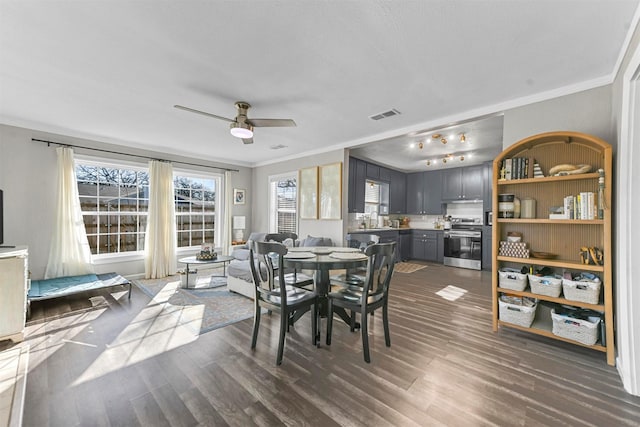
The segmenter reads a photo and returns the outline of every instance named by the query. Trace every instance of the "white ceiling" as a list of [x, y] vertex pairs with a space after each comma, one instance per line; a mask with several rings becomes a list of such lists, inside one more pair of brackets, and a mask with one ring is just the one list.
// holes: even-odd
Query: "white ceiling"
[[[463, 121], [548, 94], [560, 94], [610, 83], [640, 0], [468, 1], [297, 1], [52, 1], [0, 1], [0, 123], [206, 159], [254, 166], [339, 147], [359, 146], [367, 142], [385, 140], [394, 145], [361, 152], [364, 157], [384, 155], [379, 161], [404, 170], [418, 170], [418, 156], [403, 146], [417, 139], [410, 134], [445, 128], [447, 123]], [[176, 103], [231, 118], [235, 116], [234, 101], [250, 102], [249, 118], [293, 118], [297, 128], [256, 128], [253, 145], [246, 145], [229, 134], [228, 123], [172, 108]], [[483, 152], [483, 126], [468, 124], [470, 142]], [[403, 114], [374, 122], [369, 116], [394, 108]], [[484, 122], [495, 131], [498, 118]], [[269, 147], [282, 144], [287, 147], [276, 151]]]

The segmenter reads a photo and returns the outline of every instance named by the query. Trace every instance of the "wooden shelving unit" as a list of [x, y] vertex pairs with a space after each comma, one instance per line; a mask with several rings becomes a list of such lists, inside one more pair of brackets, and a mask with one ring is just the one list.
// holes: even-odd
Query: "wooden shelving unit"
[[[597, 137], [576, 132], [550, 132], [526, 138], [503, 151], [494, 161], [493, 188], [493, 203], [494, 221], [492, 232], [493, 287], [493, 329], [497, 332], [500, 326], [521, 330], [605, 352], [608, 365], [615, 365], [612, 277], [611, 238], [612, 150], [610, 145]], [[528, 328], [501, 321], [499, 317], [498, 297], [503, 293], [531, 297], [543, 301], [590, 309], [604, 313], [605, 329], [605, 340], [590, 346], [552, 334], [551, 316], [547, 307], [539, 304], [533, 324]], [[564, 270], [574, 273], [585, 271], [598, 275], [602, 281], [601, 300], [596, 304], [592, 304], [568, 300], [561, 296], [556, 298], [532, 293], [528, 286], [523, 292], [499, 288], [498, 269], [505, 267], [521, 268], [523, 266], [548, 266], [560, 275]], [[549, 207], [562, 205], [565, 196], [587, 191], [598, 193], [598, 169], [604, 169], [605, 183], [604, 196], [605, 206], [603, 219], [585, 220], [548, 219]], [[499, 180], [501, 162], [506, 159], [516, 157], [535, 158], [545, 173], [556, 164], [587, 164], [592, 166], [592, 172], [578, 175], [556, 176], [511, 180]], [[521, 199], [528, 197], [536, 200], [536, 219], [498, 219], [498, 194], [514, 194]], [[509, 231], [519, 231], [531, 250], [558, 254], [555, 259], [523, 258], [499, 256], [499, 242], [505, 240]], [[579, 249], [585, 246], [596, 246], [604, 251], [603, 265], [586, 265], [581, 263]]]

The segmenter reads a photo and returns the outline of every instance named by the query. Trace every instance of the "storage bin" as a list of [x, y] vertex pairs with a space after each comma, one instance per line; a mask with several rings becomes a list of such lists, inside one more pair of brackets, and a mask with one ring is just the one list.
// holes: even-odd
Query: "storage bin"
[[586, 320], [556, 314], [555, 309], [551, 309], [551, 315], [553, 324], [552, 329], [553, 334], [561, 337], [570, 339], [586, 345], [593, 345], [597, 342], [599, 334], [599, 327], [601, 319], [596, 317], [591, 317]]
[[531, 307], [526, 307], [528, 306], [514, 304], [502, 301], [502, 299], [499, 299], [499, 316], [500, 320], [506, 322], [525, 327], [530, 327], [534, 320], [537, 306], [537, 302]]
[[504, 268], [498, 271], [499, 277], [499, 287], [502, 288], [519, 291], [523, 291], [527, 285], [527, 275], [519, 272], [518, 270], [510, 268]]
[[562, 277], [557, 275], [553, 276], [538, 276], [529, 274], [528, 278], [532, 293], [553, 297], [558, 297], [562, 290]]
[[579, 280], [574, 280], [562, 279], [562, 285], [564, 296], [567, 300], [578, 301], [593, 304], [597, 304], [599, 300], [601, 285], [602, 283], [599, 278], [595, 277], [595, 280], [589, 280], [585, 279]]

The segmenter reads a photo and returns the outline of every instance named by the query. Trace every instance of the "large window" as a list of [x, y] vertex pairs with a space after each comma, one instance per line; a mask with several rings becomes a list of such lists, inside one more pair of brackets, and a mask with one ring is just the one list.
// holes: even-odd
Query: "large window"
[[204, 242], [214, 243], [216, 230], [216, 197], [219, 183], [217, 178], [207, 178], [179, 175], [174, 178], [178, 247], [184, 247], [197, 246]]
[[[85, 228], [92, 254], [97, 255], [143, 251], [145, 239], [149, 199], [149, 178], [147, 168], [115, 165], [107, 166], [86, 161], [76, 162], [76, 170], [78, 189]], [[197, 246], [204, 242], [216, 243], [220, 237], [216, 219], [220, 211], [218, 193], [221, 186], [222, 175], [212, 174], [201, 174], [193, 175], [181, 172], [174, 174], [175, 201], [178, 248]]]
[[148, 172], [143, 169], [108, 167], [99, 166], [88, 164], [76, 164], [76, 172], [79, 195], [85, 228], [92, 254], [96, 255], [123, 252], [140, 251], [144, 249], [144, 237], [146, 229], [149, 195], [149, 179]]
[[297, 175], [295, 172], [288, 174], [269, 177], [270, 194], [269, 227], [269, 232], [292, 232], [297, 233]]

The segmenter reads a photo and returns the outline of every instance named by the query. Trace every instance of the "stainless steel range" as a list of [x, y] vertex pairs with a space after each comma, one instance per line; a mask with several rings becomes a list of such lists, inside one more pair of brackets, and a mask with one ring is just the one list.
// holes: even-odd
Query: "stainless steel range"
[[451, 218], [451, 229], [444, 231], [444, 265], [481, 270], [482, 250], [481, 246], [482, 240], [482, 220], [479, 218]]

